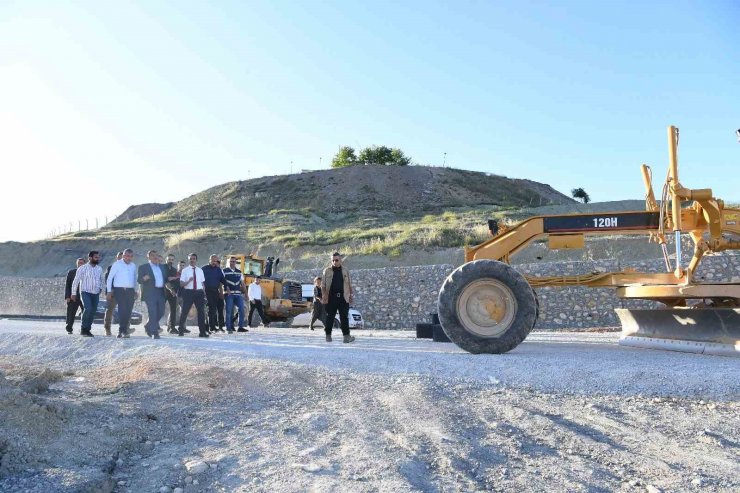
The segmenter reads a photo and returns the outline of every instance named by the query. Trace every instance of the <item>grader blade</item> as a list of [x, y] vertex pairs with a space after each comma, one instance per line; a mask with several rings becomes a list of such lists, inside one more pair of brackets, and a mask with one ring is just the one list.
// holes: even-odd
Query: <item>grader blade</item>
[[740, 308], [706, 308], [688, 309], [673, 308], [671, 309], [615, 309], [622, 325], [622, 335], [618, 344], [626, 346], [725, 356], [740, 357]]

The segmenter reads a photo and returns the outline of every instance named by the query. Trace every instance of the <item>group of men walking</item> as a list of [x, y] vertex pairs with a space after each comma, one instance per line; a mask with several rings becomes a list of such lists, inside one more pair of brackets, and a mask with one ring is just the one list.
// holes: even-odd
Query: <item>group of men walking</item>
[[[167, 262], [163, 265], [161, 255], [151, 249], [147, 254], [148, 262], [137, 267], [133, 262], [134, 251], [129, 248], [117, 254], [117, 259], [104, 273], [100, 265], [100, 252], [89, 251], [87, 262], [82, 258], [77, 259], [77, 267], [68, 272], [64, 299], [67, 304], [67, 333], [72, 334], [74, 321], [79, 308], [83, 309], [80, 332], [82, 336], [93, 337], [91, 329], [101, 295], [105, 293], [107, 303], [104, 322], [106, 336], [112, 336], [111, 327], [114, 311], [117, 312], [119, 325], [118, 338], [130, 338], [130, 321], [136, 297], [137, 284], [141, 285], [141, 299], [147, 306], [148, 320], [145, 325], [146, 335], [159, 340], [162, 330], [158, 324], [165, 314], [165, 307], [169, 305], [168, 332], [182, 337], [189, 332], [185, 326], [190, 309], [195, 306], [200, 337], [208, 337], [212, 333], [226, 329], [228, 333], [249, 331], [245, 327], [245, 293], [251, 306], [246, 321], [250, 327], [253, 315], [257, 311], [265, 327], [270, 325], [262, 303], [261, 276], [246, 288], [241, 270], [236, 267], [236, 257], [230, 257], [226, 268], [222, 269], [217, 255], [211, 255], [208, 265], [197, 267], [198, 256], [192, 252], [188, 257], [188, 266], [182, 260], [176, 268], [174, 255], [167, 255]], [[335, 317], [339, 313], [344, 343], [356, 340], [349, 333], [348, 311], [354, 295], [348, 271], [342, 267], [341, 254], [333, 253], [330, 267], [325, 268], [323, 278], [317, 278], [314, 305], [314, 317], [319, 309], [326, 314], [325, 330], [327, 343], [332, 341], [331, 335]], [[238, 310], [238, 327], [234, 329], [234, 309]], [[179, 321], [176, 315], [180, 306]]]
[[[100, 255], [98, 251], [89, 251], [87, 263], [83, 258], [77, 259], [77, 267], [68, 271], [65, 289], [65, 301], [67, 305], [66, 329], [71, 335], [77, 311], [82, 307], [81, 336], [92, 337], [91, 328], [98, 307], [100, 296], [105, 293], [107, 304], [104, 319], [105, 334], [110, 337], [114, 311], [117, 315], [119, 324], [118, 338], [128, 338], [133, 331], [129, 325], [136, 297], [136, 285], [141, 285], [141, 300], [147, 305], [148, 319], [144, 329], [149, 337], [159, 340], [162, 330], [158, 324], [165, 314], [165, 307], [169, 306], [168, 332], [182, 336], [191, 331], [186, 328], [187, 318], [191, 308], [195, 305], [200, 337], [208, 337], [210, 333], [227, 330], [230, 334], [235, 331], [233, 312], [235, 307], [238, 311], [238, 332], [246, 332], [244, 293], [248, 295], [250, 302], [248, 321], [250, 326], [254, 311], [258, 312], [265, 326], [270, 324], [262, 305], [261, 281], [259, 277], [246, 289], [241, 271], [236, 266], [236, 257], [229, 258], [229, 267], [221, 270], [219, 256], [211, 255], [209, 264], [201, 268], [196, 265], [198, 257], [194, 253], [189, 255], [189, 266], [182, 260], [176, 268], [174, 255], [168, 255], [166, 264], [162, 263], [162, 256], [152, 249], [147, 254], [148, 262], [137, 267], [132, 261], [134, 254], [133, 249], [127, 249], [117, 254], [117, 259], [104, 273], [99, 265]], [[209, 313], [206, 319], [206, 305]]]

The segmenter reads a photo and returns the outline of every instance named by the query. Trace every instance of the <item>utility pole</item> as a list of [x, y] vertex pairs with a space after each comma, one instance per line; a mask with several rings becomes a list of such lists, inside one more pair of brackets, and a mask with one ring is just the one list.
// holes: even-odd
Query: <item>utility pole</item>
[[293, 162], [291, 159], [290, 164], [290, 174], [294, 173], [293, 172]]
[[443, 155], [443, 168], [446, 167], [446, 154], [448, 153], [444, 152]]

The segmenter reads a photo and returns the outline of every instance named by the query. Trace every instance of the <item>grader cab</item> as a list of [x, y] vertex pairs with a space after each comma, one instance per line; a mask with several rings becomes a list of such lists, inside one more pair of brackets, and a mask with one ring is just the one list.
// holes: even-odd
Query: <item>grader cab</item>
[[[711, 354], [740, 355], [740, 283], [698, 283], [694, 277], [703, 255], [740, 248], [740, 210], [727, 208], [722, 200], [713, 197], [711, 189], [689, 189], [682, 186], [678, 177], [678, 129], [671, 125], [668, 129], [669, 169], [660, 202], [655, 200], [649, 166], [641, 165], [646, 191], [646, 211], [541, 216], [531, 217], [510, 228], [499, 227], [495, 222], [489, 222], [492, 238], [481, 244], [465, 250], [465, 263], [450, 274], [443, 283], [438, 296], [438, 314], [443, 330], [452, 341], [471, 353], [506, 353], [525, 339], [534, 326], [538, 316], [538, 303], [534, 288], [549, 286], [613, 287], [620, 298], [650, 300], [662, 303], [663, 309], [616, 309], [624, 330], [619, 344]], [[535, 240], [547, 238], [549, 248], [583, 248], [586, 235], [636, 235], [645, 235], [661, 244], [666, 272], [651, 273], [628, 270], [617, 272], [602, 272], [576, 276], [532, 277], [520, 274], [509, 265], [509, 258]], [[682, 263], [681, 240], [686, 233], [694, 243], [693, 258], [686, 264]], [[672, 262], [668, 250], [669, 239], [675, 249]], [[683, 207], [683, 201], [692, 201]]]
[[311, 310], [311, 304], [303, 299], [301, 285], [298, 281], [287, 280], [277, 276], [264, 277], [266, 259], [254, 255], [236, 254], [230, 254], [223, 257], [227, 259], [231, 257], [236, 258], [237, 267], [243, 273], [244, 281], [246, 286], [254, 282], [257, 276], [261, 277], [260, 285], [262, 289], [262, 301], [267, 315], [272, 322], [290, 322], [293, 317]]

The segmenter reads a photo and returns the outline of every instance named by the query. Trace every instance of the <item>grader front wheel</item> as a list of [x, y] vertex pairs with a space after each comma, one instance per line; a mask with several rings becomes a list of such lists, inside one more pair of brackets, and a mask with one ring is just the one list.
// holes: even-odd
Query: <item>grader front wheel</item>
[[504, 353], [511, 350], [524, 340], [534, 326], [537, 316], [537, 302], [534, 292], [524, 277], [507, 264], [493, 260], [478, 260], [464, 264], [449, 275], [440, 289], [438, 300], [438, 313], [443, 330], [451, 340], [463, 349], [472, 353]]

